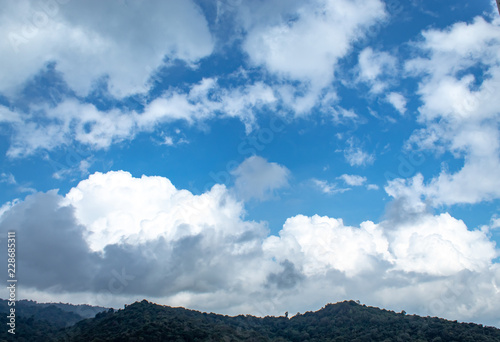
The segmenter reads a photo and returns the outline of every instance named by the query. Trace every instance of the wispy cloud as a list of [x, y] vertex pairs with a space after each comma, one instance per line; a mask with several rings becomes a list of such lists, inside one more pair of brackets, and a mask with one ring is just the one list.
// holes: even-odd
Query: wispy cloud
[[276, 190], [288, 186], [288, 180], [290, 176], [290, 171], [285, 167], [273, 162], [269, 162], [263, 158], [258, 156], [251, 156], [243, 161], [240, 165], [231, 172], [231, 176], [235, 177], [234, 184], [234, 190], [238, 197], [245, 200], [253, 199], [264, 200], [272, 198]]
[[393, 105], [396, 110], [401, 114], [405, 114], [406, 110], [406, 106], [407, 102], [405, 98], [402, 94], [394, 92], [390, 92], [386, 97], [387, 101], [392, 105]]
[[344, 151], [344, 156], [347, 162], [352, 166], [363, 166], [371, 164], [375, 161], [375, 156], [365, 151], [360, 147], [356, 145], [353, 138], [349, 138], [347, 142], [348, 146]]
[[338, 179], [342, 179], [347, 185], [354, 186], [360, 186], [364, 184], [367, 180], [366, 177], [361, 176], [357, 175], [352, 175], [344, 174], [340, 176], [339, 175]]
[[367, 47], [359, 54], [358, 61], [358, 82], [362, 82], [367, 83], [370, 87], [370, 92], [377, 94], [382, 93], [389, 85], [390, 80], [397, 71], [398, 62], [396, 58], [388, 53], [375, 51], [371, 48]]
[[317, 188], [324, 193], [329, 194], [342, 193], [351, 190], [350, 188], [339, 188], [337, 184], [335, 183], [330, 183], [324, 180], [314, 179], [312, 179], [312, 181], [316, 188]]

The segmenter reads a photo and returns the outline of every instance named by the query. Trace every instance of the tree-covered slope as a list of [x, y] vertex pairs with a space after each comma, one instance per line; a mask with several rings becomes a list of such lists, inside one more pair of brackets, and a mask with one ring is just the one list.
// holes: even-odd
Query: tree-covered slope
[[[93, 318], [98, 313], [110, 309], [104, 307], [85, 305], [78, 305], [63, 303], [39, 303], [35, 301], [25, 300], [16, 301], [15, 309], [16, 307], [16, 315], [26, 318], [32, 317], [36, 320], [44, 319], [58, 327], [65, 327], [70, 326], [79, 321], [86, 318]], [[9, 312], [8, 300], [0, 299], [0, 313]]]
[[[108, 310], [107, 308], [84, 305], [77, 305], [61, 303], [38, 303], [35, 301], [21, 300], [15, 302], [16, 325], [15, 336], [7, 332], [8, 325], [5, 329], [0, 329], [0, 342], [7, 341], [56, 341], [57, 335], [64, 328], [69, 327], [82, 320], [89, 317], [93, 317], [98, 313], [104, 310]], [[0, 299], [0, 316], [5, 317], [4, 322], [7, 323], [7, 316], [11, 307], [8, 304], [8, 300]]]
[[290, 319], [283, 317], [271, 317], [259, 318], [251, 316], [242, 316], [232, 317], [158, 305], [143, 301], [128, 306], [122, 310], [98, 314], [94, 319], [83, 320], [72, 327], [64, 330], [59, 337], [62, 341], [276, 341], [444, 341], [468, 342], [489, 341], [500, 341], [500, 329], [473, 324], [459, 323], [436, 318], [413, 316], [361, 305], [351, 301], [328, 305], [319, 311], [296, 315]]

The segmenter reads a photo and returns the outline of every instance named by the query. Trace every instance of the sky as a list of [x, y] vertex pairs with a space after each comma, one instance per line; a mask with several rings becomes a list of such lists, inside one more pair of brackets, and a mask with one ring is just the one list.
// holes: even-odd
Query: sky
[[[119, 308], [143, 298], [162, 304], [225, 314], [279, 315], [317, 310], [328, 303], [352, 299], [371, 306], [499, 327], [500, 283], [500, 99], [500, 19], [495, 0], [436, 0], [287, 0], [83, 1], [77, 0], [3, 1], [0, 13], [0, 251], [6, 255], [7, 231], [16, 231], [18, 299], [82, 303]], [[7, 275], [7, 261], [0, 264], [0, 273]]]

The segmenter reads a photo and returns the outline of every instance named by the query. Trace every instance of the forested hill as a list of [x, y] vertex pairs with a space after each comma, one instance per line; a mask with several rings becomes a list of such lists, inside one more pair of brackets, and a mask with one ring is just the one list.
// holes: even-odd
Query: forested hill
[[232, 317], [158, 305], [144, 301], [129, 305], [123, 310], [105, 312], [97, 314], [95, 318], [81, 321], [75, 325], [59, 332], [58, 341], [181, 341], [359, 341], [434, 341], [452, 341], [461, 342], [500, 341], [500, 329], [474, 324], [459, 323], [437, 318], [415, 316], [364, 306], [352, 301], [347, 301], [335, 304], [329, 304], [319, 311], [299, 314], [289, 319], [284, 317], [271, 317], [259, 318], [247, 315]]
[[[86, 318], [93, 318], [96, 314], [105, 310], [109, 310], [109, 308], [86, 305], [77, 305], [62, 303], [37, 303], [36, 301], [24, 300], [20, 300], [15, 302], [16, 316], [16, 334], [14, 335], [8, 333], [7, 329], [0, 329], [0, 342], [7, 341], [50, 341], [53, 336], [63, 328], [71, 326], [80, 321]], [[4, 299], [0, 299], [0, 315], [5, 318], [2, 323], [7, 323], [7, 316], [11, 307], [8, 305], [9, 301]], [[9, 327], [5, 324], [4, 326]]]
[[[85, 318], [93, 318], [97, 313], [109, 310], [109, 308], [96, 306], [84, 305], [78, 305], [63, 303], [39, 303], [35, 301], [27, 300], [20, 300], [16, 302], [17, 314], [27, 318], [32, 317], [35, 319], [44, 319], [51, 323], [61, 327], [69, 326]], [[0, 313], [9, 312], [8, 300], [0, 299]]]

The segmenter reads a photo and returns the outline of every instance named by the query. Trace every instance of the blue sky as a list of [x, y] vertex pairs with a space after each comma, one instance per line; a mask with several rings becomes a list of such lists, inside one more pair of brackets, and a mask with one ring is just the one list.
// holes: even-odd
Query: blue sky
[[327, 303], [349, 299], [396, 310], [500, 326], [496, 312], [500, 299], [499, 233], [500, 163], [499, 115], [500, 57], [500, 18], [495, 1], [358, 0], [262, 1], [218, 0], [166, 1], [100, 1], [55, 0], [6, 2], [0, 17], [2, 76], [0, 80], [0, 225], [4, 239], [8, 230], [17, 230], [19, 240], [18, 263], [22, 297], [42, 301], [61, 301], [117, 307], [145, 297], [160, 303], [231, 314], [248, 313], [261, 315], [314, 310]]

